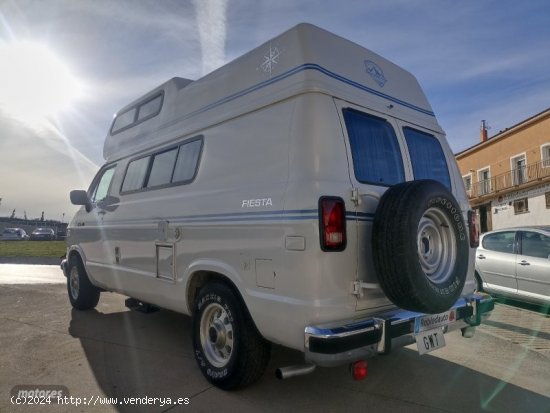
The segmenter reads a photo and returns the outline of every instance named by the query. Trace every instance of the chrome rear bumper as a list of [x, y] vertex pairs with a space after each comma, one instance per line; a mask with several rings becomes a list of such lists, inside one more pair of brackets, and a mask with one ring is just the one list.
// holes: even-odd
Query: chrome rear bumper
[[[372, 357], [378, 354], [389, 354], [392, 349], [415, 343], [415, 320], [425, 314], [398, 309], [375, 315], [364, 319], [343, 321], [321, 325], [305, 327], [305, 360], [321, 366], [334, 366]], [[461, 297], [452, 308], [456, 310], [456, 320], [441, 327], [444, 332], [478, 326], [483, 318], [487, 318], [494, 307], [494, 301], [490, 296], [477, 293], [465, 299]]]

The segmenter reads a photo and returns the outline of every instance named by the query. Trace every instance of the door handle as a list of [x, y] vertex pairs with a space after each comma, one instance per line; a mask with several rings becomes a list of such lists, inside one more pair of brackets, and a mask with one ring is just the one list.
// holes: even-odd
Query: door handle
[[481, 254], [477, 256], [477, 258], [481, 259], [485, 259], [487, 258], [483, 255]]
[[519, 264], [523, 266], [527, 266], [531, 264], [530, 263], [524, 260], [522, 260]]

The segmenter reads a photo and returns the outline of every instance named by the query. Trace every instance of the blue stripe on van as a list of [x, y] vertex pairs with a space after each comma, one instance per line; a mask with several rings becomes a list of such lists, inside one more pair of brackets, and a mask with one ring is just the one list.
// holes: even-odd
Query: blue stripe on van
[[386, 99], [400, 105], [430, 116], [436, 116], [432, 111], [417, 106], [396, 98], [344, 77], [326, 69], [319, 65], [310, 63], [306, 63], [281, 74], [270, 79], [249, 87], [241, 91], [228, 96], [186, 115], [178, 120], [186, 119], [226, 103], [279, 81], [302, 71], [309, 70], [316, 70], [334, 79], [359, 89], [366, 92]]
[[[221, 223], [225, 222], [254, 221], [270, 221], [293, 220], [318, 220], [318, 209], [305, 209], [303, 210], [295, 210], [261, 211], [239, 212], [215, 214], [204, 214], [183, 216], [165, 217], [162, 219], [174, 224], [181, 223], [208, 223], [217, 222]], [[346, 220], [351, 221], [371, 222], [374, 218], [374, 214], [348, 211], [346, 214]], [[112, 225], [123, 224], [127, 225], [136, 224], [150, 223], [155, 220], [147, 219], [123, 219], [105, 225], [107, 226]]]
[[372, 213], [366, 213], [349, 211], [347, 212], [346, 213], [346, 219], [351, 221], [352, 220], [358, 221], [361, 222], [372, 222], [374, 219], [374, 214]]
[[[290, 210], [286, 211], [282, 210], [274, 211], [259, 211], [241, 212], [214, 214], [205, 214], [182, 216], [164, 217], [161, 219], [174, 223], [182, 222], [189, 223], [218, 222], [252, 221], [255, 220], [259, 221], [282, 220], [297, 220], [318, 219], [318, 209], [306, 209], [304, 210]], [[150, 219], [123, 219], [116, 221], [116, 224], [137, 224], [155, 221]]]

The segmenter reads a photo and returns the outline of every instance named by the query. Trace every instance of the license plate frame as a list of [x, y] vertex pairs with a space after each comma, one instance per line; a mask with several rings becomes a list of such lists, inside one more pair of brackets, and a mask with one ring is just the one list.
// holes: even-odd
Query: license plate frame
[[453, 308], [445, 312], [437, 314], [430, 314], [416, 317], [415, 322], [415, 326], [414, 330], [415, 336], [425, 331], [432, 330], [442, 327], [447, 326], [456, 322], [457, 316], [457, 310]]

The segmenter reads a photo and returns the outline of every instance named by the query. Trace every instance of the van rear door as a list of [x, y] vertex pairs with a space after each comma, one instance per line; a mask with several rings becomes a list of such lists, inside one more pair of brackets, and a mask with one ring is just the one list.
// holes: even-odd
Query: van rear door
[[413, 178], [406, 146], [397, 130], [398, 126], [396, 120], [384, 114], [367, 109], [338, 99], [334, 99], [340, 118], [348, 152], [350, 179], [356, 193], [357, 199], [355, 213], [358, 237], [357, 246], [358, 273], [357, 277], [359, 296], [357, 303], [357, 310], [380, 308], [384, 306], [392, 305], [380, 288], [373, 263], [372, 242], [372, 229], [375, 213], [380, 199], [389, 186]]

